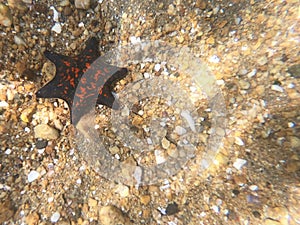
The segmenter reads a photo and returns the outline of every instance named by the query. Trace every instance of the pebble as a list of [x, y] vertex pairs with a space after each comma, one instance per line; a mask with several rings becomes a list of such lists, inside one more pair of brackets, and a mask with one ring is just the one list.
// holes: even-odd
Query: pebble
[[78, 9], [89, 9], [90, 7], [90, 5], [91, 1], [89, 0], [75, 0], [75, 7]]
[[288, 72], [290, 73], [292, 77], [299, 78], [300, 76], [300, 64], [296, 64], [288, 68]]
[[30, 183], [37, 179], [40, 175], [39, 172], [38, 172], [34, 170], [30, 171], [30, 173], [28, 175], [28, 182]]
[[54, 128], [46, 124], [38, 124], [34, 129], [34, 134], [35, 138], [48, 139], [57, 139], [59, 136], [59, 132]]
[[52, 223], [56, 223], [60, 218], [60, 213], [58, 212], [54, 212], [56, 213], [53, 213], [50, 219], [50, 220]]
[[24, 40], [16, 35], [14, 37], [14, 42], [18, 45], [22, 45], [26, 46], [26, 44]]
[[240, 146], [244, 146], [245, 145], [243, 140], [239, 137], [235, 137], [235, 144], [239, 145]]
[[122, 225], [131, 225], [130, 219], [119, 209], [117, 207], [110, 205], [109, 206], [105, 206], [100, 209], [99, 214], [100, 221], [102, 224], [103, 225], [117, 225], [115, 224]]
[[27, 11], [27, 7], [25, 3], [21, 0], [8, 0], [7, 3], [8, 1], [8, 6], [12, 9], [16, 9], [23, 13], [26, 11]]
[[295, 136], [291, 136], [290, 138], [291, 148], [295, 148], [295, 149], [300, 147], [300, 139], [299, 138]]
[[58, 23], [54, 23], [56, 24], [50, 29], [53, 31], [57, 33], [58, 34], [60, 34], [62, 30], [61, 24], [57, 22]]
[[162, 146], [164, 149], [168, 149], [170, 146], [170, 141], [169, 141], [165, 138], [163, 138], [161, 142]]
[[9, 106], [9, 104], [5, 101], [0, 101], [0, 107], [1, 107], [5, 108]]
[[284, 90], [281, 86], [277, 85], [272, 85], [271, 87], [271, 91], [272, 90], [279, 92], [284, 92]]
[[39, 220], [39, 215], [35, 212], [33, 212], [26, 216], [25, 221], [27, 225], [37, 225]]
[[260, 66], [262, 66], [266, 64], [267, 64], [268, 60], [269, 59], [265, 56], [263, 56], [259, 58], [257, 62]]
[[156, 160], [156, 163], [159, 164], [166, 162], [166, 158], [164, 152], [160, 150], [155, 150], [154, 152]]
[[143, 205], [148, 205], [151, 200], [151, 196], [149, 195], [142, 195], [141, 197], [140, 195], [140, 200]]
[[187, 130], [186, 132], [186, 129], [180, 126], [176, 126], [174, 131], [176, 131], [174, 132], [181, 136], [182, 135], [186, 134]]
[[96, 207], [98, 203], [97, 200], [93, 199], [94, 198], [89, 198], [88, 201], [88, 206], [91, 207]]
[[120, 197], [124, 198], [128, 196], [129, 194], [129, 188], [126, 186], [122, 184], [119, 184], [115, 192], [119, 194], [120, 196]]
[[240, 84], [241, 89], [246, 90], [250, 88], [250, 83], [249, 82], [244, 80], [240, 80], [239, 82], [239, 86]]
[[235, 162], [234, 161], [233, 165], [237, 170], [241, 170], [243, 166], [245, 166], [247, 162], [248, 161], [243, 159], [237, 158]]
[[10, 10], [7, 6], [2, 3], [0, 3], [0, 24], [4, 26], [8, 27], [12, 25], [12, 16]]

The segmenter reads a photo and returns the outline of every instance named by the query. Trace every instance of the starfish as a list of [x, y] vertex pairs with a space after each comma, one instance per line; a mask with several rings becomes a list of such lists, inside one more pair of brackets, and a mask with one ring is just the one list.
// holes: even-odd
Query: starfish
[[[113, 86], [116, 82], [124, 78], [128, 72], [126, 68], [121, 68], [107, 64], [101, 60], [98, 48], [99, 42], [98, 38], [92, 37], [86, 43], [85, 49], [78, 55], [74, 57], [66, 56], [45, 50], [44, 55], [56, 65], [56, 73], [53, 79], [39, 90], [36, 93], [37, 98], [59, 98], [65, 100], [69, 106], [71, 122], [76, 125], [82, 116], [90, 110], [90, 108], [98, 104], [104, 105], [110, 108], [116, 109], [119, 107], [117, 103], [114, 104], [115, 98], [113, 94], [112, 95]], [[73, 116], [71, 112], [75, 112]]]

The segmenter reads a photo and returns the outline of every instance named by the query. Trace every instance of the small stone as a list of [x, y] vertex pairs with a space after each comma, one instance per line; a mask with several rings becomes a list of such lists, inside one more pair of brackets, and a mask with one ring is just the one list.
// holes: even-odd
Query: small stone
[[27, 225], [37, 225], [39, 220], [39, 215], [35, 212], [33, 213], [32, 213], [27, 216], [26, 215], [25, 221]]
[[295, 148], [295, 149], [300, 147], [300, 138], [299, 138], [295, 136], [291, 136], [290, 138], [291, 148]]
[[235, 162], [234, 161], [233, 165], [237, 170], [241, 170], [243, 166], [247, 163], [247, 160], [242, 159], [238, 158], [237, 158]]
[[56, 213], [53, 213], [50, 219], [50, 220], [52, 223], [56, 223], [60, 218], [60, 213], [58, 212], [54, 212]]
[[93, 199], [94, 198], [89, 198], [88, 201], [88, 206], [91, 207], [96, 207], [98, 203], [97, 200]]
[[235, 18], [235, 24], [238, 25], [241, 23], [242, 19], [240, 17], [236, 17], [238, 18]]
[[75, 0], [75, 7], [78, 9], [89, 9], [90, 7], [90, 2], [91, 4], [90, 0]]
[[245, 145], [243, 141], [240, 137], [235, 137], [235, 144], [239, 145], [240, 146], [244, 146]]
[[9, 220], [13, 217], [14, 213], [14, 206], [12, 205], [12, 201], [10, 200], [2, 201], [1, 199], [0, 204], [0, 224], [5, 224], [5, 222]]
[[205, 10], [207, 6], [207, 0], [197, 0], [195, 4], [195, 7], [201, 9], [201, 10]]
[[34, 129], [34, 134], [35, 138], [48, 139], [57, 139], [59, 136], [59, 132], [54, 128], [53, 128], [46, 124], [38, 124]]
[[299, 78], [300, 76], [300, 64], [296, 64], [288, 68], [288, 72], [290, 73], [292, 77]]
[[109, 152], [113, 155], [120, 153], [120, 149], [116, 146], [112, 146], [110, 147], [109, 148]]
[[174, 202], [174, 203], [167, 204], [169, 205], [166, 207], [166, 214], [169, 215], [173, 215], [179, 212], [179, 209], [177, 203]]
[[126, 186], [122, 184], [119, 184], [115, 192], [118, 193], [119, 193], [120, 197], [124, 198], [128, 196], [129, 194], [129, 188]]
[[36, 143], [36, 147], [37, 149], [41, 149], [46, 148], [47, 144], [48, 146], [48, 141], [43, 139], [38, 139]]
[[0, 3], [0, 24], [4, 26], [8, 27], [12, 25], [12, 16], [10, 10], [7, 6], [2, 3]]
[[257, 62], [260, 66], [262, 66], [266, 64], [267, 64], [268, 60], [269, 59], [265, 56], [263, 56], [259, 58]]
[[244, 80], [240, 80], [239, 83], [239, 87], [240, 85], [241, 89], [246, 90], [250, 88], [250, 82]]
[[237, 175], [233, 176], [233, 179], [236, 184], [240, 186], [244, 186], [246, 184], [247, 180], [245, 176], [241, 175]]
[[155, 150], [154, 152], [156, 160], [156, 163], [159, 164], [166, 162], [167, 158], [166, 160], [165, 153], [163, 151], [159, 150]]
[[54, 23], [56, 24], [50, 29], [53, 31], [57, 33], [58, 34], [60, 34], [62, 30], [61, 24], [57, 22], [58, 23]]
[[171, 3], [168, 7], [167, 13], [170, 15], [176, 15], [176, 10], [174, 5], [172, 4]]
[[170, 141], [169, 141], [165, 138], [163, 138], [161, 142], [162, 146], [164, 149], [168, 149], [170, 146]]
[[26, 46], [26, 44], [24, 40], [16, 35], [15, 34], [14, 39], [15, 44], [19, 45], [23, 45]]
[[271, 91], [272, 90], [279, 92], [284, 92], [283, 88], [278, 85], [272, 85], [271, 87]]
[[148, 205], [151, 200], [151, 196], [149, 195], [142, 195], [140, 198], [141, 203], [144, 205]]
[[179, 135], [183, 135], [187, 132], [186, 129], [180, 126], [176, 126], [174, 132], [175, 130], [175, 134], [176, 133]]
[[117, 225], [115, 224], [124, 225], [131, 225], [130, 219], [119, 209], [117, 207], [110, 205], [109, 206], [105, 206], [100, 209], [99, 214], [100, 221], [102, 224], [103, 225]]
[[300, 170], [300, 160], [290, 159], [292, 160], [288, 160], [286, 166], [286, 171], [291, 173], [298, 172], [296, 171]]
[[206, 41], [207, 44], [211, 44], [211, 45], [215, 44], [215, 40], [213, 36], [210, 36]]
[[8, 6], [12, 9], [16, 9], [23, 13], [26, 11], [27, 11], [27, 7], [25, 3], [21, 0], [8, 0], [7, 3], [8, 1]]
[[28, 174], [28, 182], [30, 183], [37, 179], [40, 175], [39, 172], [33, 170], [29, 172], [31, 173]]

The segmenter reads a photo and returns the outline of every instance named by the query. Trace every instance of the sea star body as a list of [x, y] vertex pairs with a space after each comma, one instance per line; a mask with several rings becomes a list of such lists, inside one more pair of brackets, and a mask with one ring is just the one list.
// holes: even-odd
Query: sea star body
[[[90, 108], [90, 104], [99, 104], [107, 106], [111, 108], [117, 108], [118, 104], [114, 104], [115, 98], [112, 93], [113, 84], [126, 76], [128, 72], [126, 68], [121, 68], [110, 65], [100, 60], [96, 61], [100, 56], [98, 48], [99, 40], [92, 36], [86, 43], [85, 49], [78, 55], [74, 57], [71, 57], [47, 51], [43, 54], [56, 65], [56, 73], [53, 79], [39, 90], [35, 95], [39, 98], [59, 98], [66, 101], [70, 109], [71, 123], [76, 125], [80, 119]], [[76, 115], [72, 115], [73, 107], [76, 107]], [[82, 77], [85, 73], [90, 76], [87, 80], [86, 76]], [[79, 82], [80, 84], [79, 90], [77, 89]], [[98, 89], [95, 96], [95, 89]]]

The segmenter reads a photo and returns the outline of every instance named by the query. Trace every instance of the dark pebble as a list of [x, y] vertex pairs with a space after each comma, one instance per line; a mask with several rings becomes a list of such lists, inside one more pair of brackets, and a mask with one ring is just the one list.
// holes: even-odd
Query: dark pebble
[[253, 214], [255, 218], [260, 218], [261, 216], [261, 214], [257, 211], [253, 211], [252, 214]]
[[169, 205], [166, 207], [166, 214], [169, 215], [173, 215], [179, 212], [178, 206], [177, 203], [174, 202], [174, 203], [167, 204]]
[[288, 72], [292, 75], [290, 76], [298, 78], [300, 77], [300, 64], [295, 64], [297, 65], [294, 65], [288, 68]]
[[46, 147], [48, 145], [48, 141], [43, 139], [39, 139], [38, 141], [37, 139], [36, 146], [37, 149], [42, 149]]

